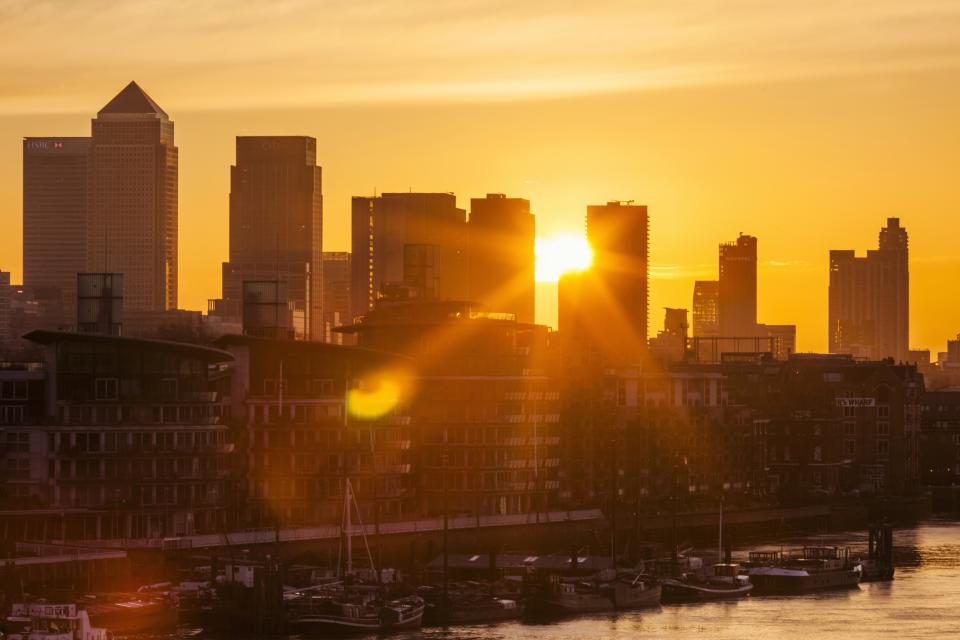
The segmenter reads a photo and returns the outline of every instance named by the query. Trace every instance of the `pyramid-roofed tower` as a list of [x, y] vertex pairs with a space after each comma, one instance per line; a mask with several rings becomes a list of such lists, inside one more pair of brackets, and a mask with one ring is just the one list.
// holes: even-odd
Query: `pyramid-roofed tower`
[[131, 81], [128, 85], [111, 100], [98, 112], [98, 116], [124, 114], [152, 114], [164, 118], [168, 117], [166, 113], [135, 81]]
[[174, 124], [163, 109], [134, 82], [130, 82], [100, 110], [91, 123], [86, 250], [86, 271], [123, 274], [124, 312], [128, 321], [138, 312], [161, 312], [177, 308], [178, 236], [178, 151], [174, 141]]

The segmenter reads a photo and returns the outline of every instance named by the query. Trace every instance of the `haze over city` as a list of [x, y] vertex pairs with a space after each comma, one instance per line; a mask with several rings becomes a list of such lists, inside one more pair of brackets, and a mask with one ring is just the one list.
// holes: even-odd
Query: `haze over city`
[[[759, 313], [768, 322], [796, 323], [798, 351], [825, 351], [828, 249], [874, 247], [876, 228], [885, 217], [901, 217], [911, 239], [911, 347], [938, 350], [956, 331], [944, 286], [960, 277], [953, 239], [960, 197], [953, 185], [959, 145], [954, 119], [960, 105], [960, 17], [954, 2], [819, 3], [817, 7], [756, 3], [533, 3], [409, 3], [211, 3], [182, 12], [169, 3], [4, 2], [0, 12], [0, 222], [10, 231], [0, 239], [2, 266], [19, 282], [21, 139], [33, 135], [88, 135], [91, 115], [133, 78], [172, 114], [180, 150], [180, 307], [200, 310], [219, 293], [219, 264], [226, 259], [229, 170], [236, 135], [311, 135], [318, 139], [317, 159], [324, 171], [324, 250], [348, 249], [350, 196], [386, 191], [451, 191], [462, 205], [491, 191], [530, 199], [538, 236], [581, 232], [584, 206], [613, 199], [635, 200], [650, 207], [651, 336], [662, 306], [689, 307], [693, 280], [715, 277], [717, 243], [746, 233], [759, 237]], [[537, 320], [555, 326], [555, 286], [539, 284]]]
[[960, 1], [595, 0], [273, 0], [0, 0], [0, 637], [4, 640], [292, 640], [349, 637], [459, 640], [841, 638], [944, 638], [960, 629], [960, 117]]

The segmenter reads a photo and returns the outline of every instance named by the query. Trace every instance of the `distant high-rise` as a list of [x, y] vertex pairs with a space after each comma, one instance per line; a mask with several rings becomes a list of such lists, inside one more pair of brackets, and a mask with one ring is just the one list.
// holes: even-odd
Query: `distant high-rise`
[[90, 144], [86, 271], [122, 273], [125, 287], [124, 305], [128, 311], [159, 311], [177, 308], [178, 272], [178, 150], [174, 143], [174, 125], [167, 115], [135, 82], [131, 82], [100, 111], [92, 122], [92, 136]]
[[849, 353], [858, 357], [876, 359], [888, 357], [903, 360], [908, 357], [909, 307], [908, 235], [898, 218], [888, 218], [886, 227], [880, 230], [878, 249], [868, 251], [866, 257], [856, 257], [854, 250], [831, 250], [830, 255], [829, 313], [829, 349], [831, 353]]
[[353, 321], [350, 314], [351, 254], [347, 252], [323, 252], [323, 312], [325, 337], [323, 341], [342, 344], [348, 341], [352, 342], [352, 334], [333, 332], [334, 327], [351, 324]]
[[720, 335], [719, 314], [719, 282], [715, 280], [695, 281], [692, 309], [692, 336], [697, 337], [714, 337]]
[[25, 138], [23, 142], [23, 283], [33, 291], [39, 305], [48, 307], [61, 324], [73, 324], [75, 314], [77, 274], [86, 270], [88, 167], [90, 137], [73, 138]]
[[285, 282], [290, 304], [305, 316], [308, 339], [323, 340], [322, 293], [323, 286], [322, 227], [322, 187], [321, 168], [316, 165], [316, 139], [304, 136], [242, 136], [236, 138], [236, 164], [231, 170], [229, 262], [223, 264], [223, 297], [236, 307], [236, 301], [242, 299], [243, 281], [277, 280]]
[[622, 356], [634, 360], [646, 346], [648, 323], [648, 214], [646, 206], [613, 201], [606, 204], [588, 206], [586, 219], [587, 237], [594, 253], [592, 286], [598, 289], [590, 296], [596, 306], [591, 310], [602, 320], [607, 332], [615, 337], [623, 346]]
[[719, 256], [718, 313], [720, 335], [726, 337], [741, 337], [754, 336], [757, 331], [757, 238], [741, 234], [736, 241], [719, 245]]
[[484, 198], [472, 198], [469, 225], [470, 296], [472, 301], [482, 304], [490, 311], [501, 311], [515, 314], [518, 322], [533, 323], [535, 311], [535, 280], [534, 263], [535, 219], [530, 213], [530, 201], [520, 198], [508, 198], [503, 194], [489, 194]]
[[378, 197], [354, 197], [352, 201], [352, 243], [351, 312], [354, 318], [361, 316], [373, 307], [376, 300], [384, 296], [431, 297], [447, 300], [469, 300], [466, 211], [456, 207], [456, 197], [449, 193], [385, 193]]

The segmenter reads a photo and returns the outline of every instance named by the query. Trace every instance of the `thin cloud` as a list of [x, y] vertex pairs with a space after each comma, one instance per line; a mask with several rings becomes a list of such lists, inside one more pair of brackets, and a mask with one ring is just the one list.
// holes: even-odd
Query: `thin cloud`
[[782, 3], [686, 0], [655, 3], [612, 1], [590, 3], [538, 0], [523, 2], [465, 0], [437, 3], [431, 0], [326, 1], [285, 0], [263, 3], [209, 0], [204, 3], [148, 0], [131, 1], [0, 0], [0, 113], [89, 111], [111, 90], [134, 77], [164, 96], [164, 104], [176, 109], [215, 109], [399, 102], [511, 100], [854, 74], [871, 74], [960, 67], [960, 3], [937, 0]]
[[696, 279], [712, 279], [716, 278], [716, 264], [667, 265], [651, 265], [649, 268], [650, 279], [657, 280]]

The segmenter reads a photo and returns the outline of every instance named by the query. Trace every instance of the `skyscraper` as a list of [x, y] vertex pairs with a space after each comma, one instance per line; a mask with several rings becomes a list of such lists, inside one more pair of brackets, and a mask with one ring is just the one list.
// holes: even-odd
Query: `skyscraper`
[[740, 234], [736, 241], [719, 245], [718, 315], [720, 334], [725, 337], [741, 337], [754, 336], [757, 331], [757, 239], [752, 236]]
[[131, 82], [100, 111], [92, 122], [89, 162], [90, 175], [86, 243], [86, 271], [122, 273], [125, 285], [125, 308], [134, 311], [160, 311], [177, 308], [178, 264], [178, 150], [174, 143], [174, 125], [167, 115], [135, 82]]
[[715, 280], [695, 281], [692, 308], [692, 335], [697, 338], [719, 336], [719, 282]]
[[854, 250], [831, 250], [830, 255], [829, 311], [829, 349], [831, 353], [849, 353], [857, 357], [876, 359], [890, 357], [902, 360], [908, 357], [909, 312], [908, 234], [897, 218], [888, 218], [886, 227], [880, 230], [877, 250], [868, 250], [866, 257], [856, 257]]
[[243, 281], [277, 280], [285, 282], [290, 302], [298, 312], [304, 312], [307, 339], [323, 340], [322, 295], [322, 185], [321, 168], [316, 165], [316, 139], [304, 136], [244, 136], [236, 138], [236, 164], [231, 170], [229, 262], [223, 264], [223, 297], [235, 306], [242, 297]]
[[353, 335], [333, 332], [334, 327], [351, 324], [353, 320], [350, 314], [351, 298], [350, 294], [351, 274], [351, 254], [347, 252], [323, 252], [323, 310], [325, 337], [323, 341], [341, 344], [352, 343]]
[[470, 297], [472, 301], [482, 304], [490, 311], [501, 311], [515, 314], [518, 322], [533, 323], [535, 311], [535, 282], [534, 263], [535, 219], [530, 213], [530, 201], [520, 198], [508, 198], [503, 194], [489, 194], [484, 198], [472, 198], [469, 222]]
[[385, 193], [377, 197], [354, 197], [352, 201], [352, 244], [351, 313], [355, 318], [364, 315], [380, 297], [415, 297], [465, 301], [469, 300], [466, 211], [456, 207], [456, 197], [450, 193]]
[[89, 137], [68, 138], [25, 138], [23, 142], [23, 283], [32, 290], [40, 306], [49, 309], [49, 318], [56, 324], [70, 325], [74, 322], [77, 274], [86, 270], [86, 256]]
[[602, 319], [605, 329], [623, 345], [623, 357], [636, 358], [646, 346], [648, 323], [648, 215], [646, 206], [613, 201], [603, 205], [588, 205], [586, 223], [588, 240], [594, 251], [592, 286], [597, 289], [590, 296], [595, 306], [592, 312]]

